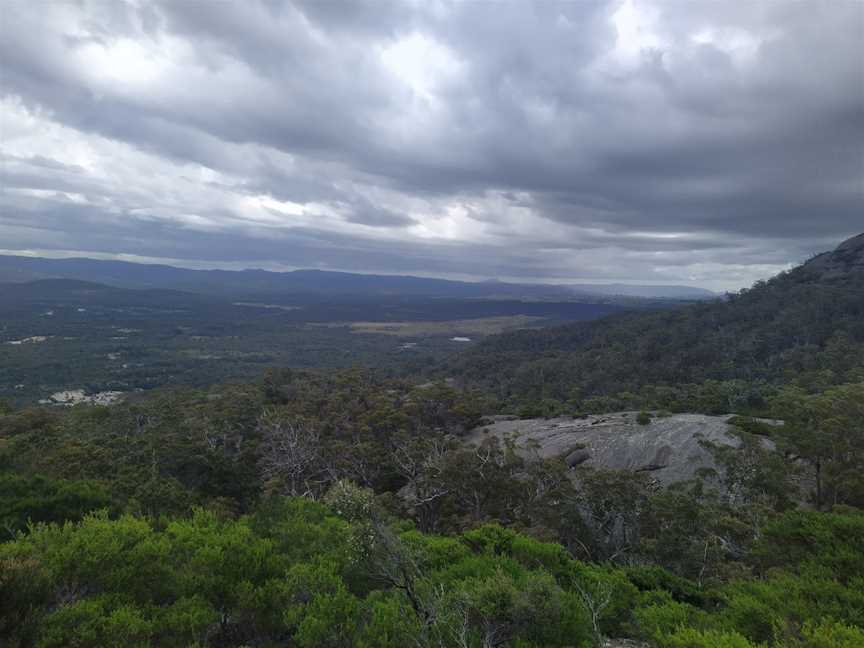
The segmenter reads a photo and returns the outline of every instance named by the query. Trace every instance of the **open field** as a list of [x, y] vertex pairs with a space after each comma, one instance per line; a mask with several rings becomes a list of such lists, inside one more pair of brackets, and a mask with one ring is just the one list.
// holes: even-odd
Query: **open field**
[[[364, 334], [377, 334], [401, 337], [409, 337], [475, 335], [490, 335], [518, 329], [530, 328], [538, 325], [547, 318], [537, 316], [513, 315], [470, 319], [463, 319], [443, 321], [408, 321], [386, 322], [351, 322], [347, 324], [353, 333]], [[333, 327], [346, 325], [342, 323], [327, 323], [319, 326]]]

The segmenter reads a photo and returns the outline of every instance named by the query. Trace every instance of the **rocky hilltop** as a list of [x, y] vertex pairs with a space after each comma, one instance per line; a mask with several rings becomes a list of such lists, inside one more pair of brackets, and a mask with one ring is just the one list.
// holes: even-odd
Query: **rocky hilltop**
[[821, 280], [828, 280], [845, 277], [851, 274], [864, 274], [864, 232], [848, 239], [840, 244], [835, 250], [819, 254], [801, 267], [802, 271]]
[[729, 416], [711, 416], [696, 414], [680, 414], [654, 418], [646, 425], [637, 423], [637, 412], [619, 412], [576, 419], [566, 418], [513, 420], [501, 417], [491, 419], [490, 423], [471, 430], [468, 441], [479, 445], [484, 439], [495, 436], [499, 439], [514, 438], [520, 451], [526, 454], [535, 453], [544, 458], [561, 457], [572, 467], [583, 464], [612, 469], [650, 472], [652, 478], [664, 486], [692, 478], [700, 468], [715, 467], [711, 453], [700, 444], [701, 440], [736, 447], [741, 443], [732, 433]]

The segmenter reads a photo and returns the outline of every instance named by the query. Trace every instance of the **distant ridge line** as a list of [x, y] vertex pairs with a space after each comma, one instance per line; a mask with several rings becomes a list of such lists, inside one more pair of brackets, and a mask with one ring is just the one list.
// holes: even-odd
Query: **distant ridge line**
[[0, 283], [21, 282], [43, 279], [74, 279], [95, 282], [122, 288], [163, 288], [222, 294], [226, 292], [253, 294], [317, 293], [339, 295], [415, 295], [459, 298], [572, 300], [589, 298], [682, 299], [711, 299], [719, 296], [706, 289], [681, 285], [601, 284], [555, 284], [511, 283], [494, 280], [472, 282], [404, 275], [367, 274], [316, 269], [301, 269], [289, 271], [274, 271], [259, 269], [230, 270], [218, 269], [191, 269], [169, 265], [97, 259], [82, 257], [63, 259], [7, 255], [0, 257]]

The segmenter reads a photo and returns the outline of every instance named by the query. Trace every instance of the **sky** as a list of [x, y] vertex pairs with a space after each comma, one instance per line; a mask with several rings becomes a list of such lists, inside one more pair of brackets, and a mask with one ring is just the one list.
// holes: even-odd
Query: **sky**
[[765, 278], [864, 230], [864, 2], [703, 2], [682, 0], [590, 2], [297, 1], [147, 0], [80, 2], [4, 0], [0, 13], [0, 252], [165, 261], [191, 267], [310, 268], [510, 281], [675, 283], [730, 291]]

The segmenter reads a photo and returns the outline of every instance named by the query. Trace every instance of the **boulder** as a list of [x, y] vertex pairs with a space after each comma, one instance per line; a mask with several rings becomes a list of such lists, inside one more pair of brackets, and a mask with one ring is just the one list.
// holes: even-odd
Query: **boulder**
[[[654, 418], [650, 426], [638, 425], [635, 412], [619, 412], [576, 419], [568, 418], [508, 420], [498, 420], [469, 432], [467, 441], [477, 444], [492, 436], [515, 439], [517, 451], [521, 448], [526, 457], [535, 454], [545, 458], [560, 457], [572, 468], [584, 465], [611, 469], [650, 472], [652, 477], [663, 486], [693, 478], [701, 468], [716, 468], [711, 452], [702, 445], [703, 441], [736, 447], [740, 445], [740, 440], [734, 435], [729, 416], [711, 416], [696, 414], [680, 414]], [[770, 439], [764, 439], [765, 444], [771, 444]]]

